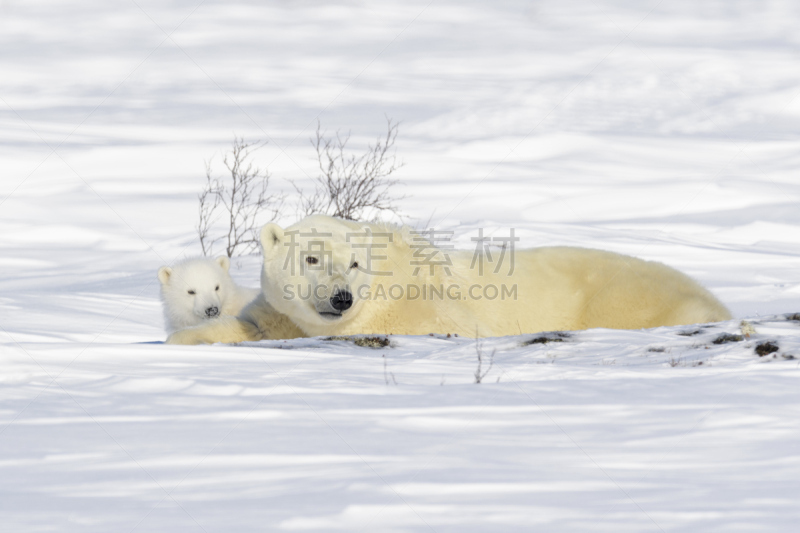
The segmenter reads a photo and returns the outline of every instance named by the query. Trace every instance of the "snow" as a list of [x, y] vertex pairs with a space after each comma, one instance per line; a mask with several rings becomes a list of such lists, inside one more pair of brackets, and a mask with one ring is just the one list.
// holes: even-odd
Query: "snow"
[[[0, 341], [0, 529], [11, 531], [743, 531], [793, 531], [800, 514], [795, 501], [800, 477], [800, 392], [800, 322], [786, 317], [800, 310], [800, 72], [796, 67], [800, 7], [791, 1], [385, 2], [379, 4], [299, 2], [5, 2], [0, 5]], [[362, 146], [385, 128], [385, 115], [400, 120], [401, 205], [409, 223], [453, 232], [456, 245], [470, 249], [479, 229], [502, 236], [514, 227], [523, 247], [558, 244], [602, 248], [667, 263], [695, 277], [728, 304], [736, 319], [706, 328], [576, 332], [559, 342], [525, 344], [534, 334], [485, 340], [480, 347], [487, 376], [476, 385], [477, 346], [471, 338], [394, 336], [383, 350], [320, 338], [197, 347], [165, 346], [156, 269], [199, 250], [194, 230], [206, 159], [217, 168], [234, 135], [270, 141], [257, 157], [286, 192], [316, 175], [309, 140], [318, 118], [327, 131], [352, 130], [354, 146]], [[236, 260], [233, 275], [244, 285], [257, 286], [260, 258]], [[740, 334], [742, 318], [756, 327], [750, 339], [714, 345], [721, 333]], [[753, 350], [763, 341], [777, 342], [780, 351], [760, 358]]]

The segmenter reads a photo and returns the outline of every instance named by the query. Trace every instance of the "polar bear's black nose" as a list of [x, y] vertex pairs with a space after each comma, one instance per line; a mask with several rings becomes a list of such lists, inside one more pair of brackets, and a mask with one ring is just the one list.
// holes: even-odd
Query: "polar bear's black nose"
[[219, 315], [219, 311], [218, 307], [214, 306], [206, 309], [205, 312], [206, 316], [210, 318], [215, 317]]
[[331, 306], [335, 309], [339, 311], [344, 311], [350, 308], [352, 305], [353, 300], [352, 295], [349, 291], [345, 290], [341, 291], [338, 289], [330, 299]]

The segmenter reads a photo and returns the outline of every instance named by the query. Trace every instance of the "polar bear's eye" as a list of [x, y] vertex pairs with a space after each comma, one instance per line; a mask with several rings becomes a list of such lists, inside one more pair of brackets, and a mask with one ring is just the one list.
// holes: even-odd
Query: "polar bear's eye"
[[318, 263], [320, 261], [315, 257], [311, 256], [307, 256], [306, 258], [306, 262], [311, 265], [314, 265]]
[[195, 291], [193, 290], [188, 290], [188, 294], [193, 295], [195, 294]]
[[218, 284], [215, 288], [215, 291], [218, 291], [220, 287]]

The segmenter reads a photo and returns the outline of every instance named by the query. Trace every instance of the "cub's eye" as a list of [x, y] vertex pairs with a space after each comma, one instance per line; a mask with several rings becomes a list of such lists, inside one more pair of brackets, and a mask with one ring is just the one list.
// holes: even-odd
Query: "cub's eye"
[[193, 290], [188, 290], [188, 294], [193, 295], [195, 295], [195, 291]]
[[220, 287], [218, 284], [215, 288], [215, 291], [218, 291]]
[[358, 269], [359, 267], [359, 265], [357, 261], [355, 262], [353, 262], [352, 266], [351, 264], [351, 269]]
[[318, 258], [311, 256], [307, 256], [306, 258], [306, 262], [311, 265], [319, 264], [317, 263], [319, 262]]

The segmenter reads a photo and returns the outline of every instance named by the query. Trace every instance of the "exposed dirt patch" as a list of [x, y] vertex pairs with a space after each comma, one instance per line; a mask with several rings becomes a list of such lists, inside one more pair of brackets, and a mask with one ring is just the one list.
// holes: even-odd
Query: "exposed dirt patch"
[[744, 340], [744, 336], [736, 334], [731, 334], [725, 333], [722, 334], [712, 341], [712, 343], [717, 345], [729, 343], [734, 342], [740, 342]]
[[758, 345], [755, 348], [755, 352], [759, 357], [763, 357], [767, 355], [779, 351], [779, 346], [775, 343], [771, 341], [767, 341], [756, 344]]
[[391, 346], [388, 338], [376, 336], [359, 337], [353, 336], [335, 336], [333, 337], [329, 337], [323, 340], [330, 341], [342, 341], [353, 342], [356, 346], [371, 348], [383, 348]]
[[535, 344], [545, 344], [553, 342], [562, 342], [566, 339], [570, 339], [570, 334], [563, 332], [555, 332], [538, 336], [532, 339], [526, 340], [521, 343], [521, 346], [527, 346]]

